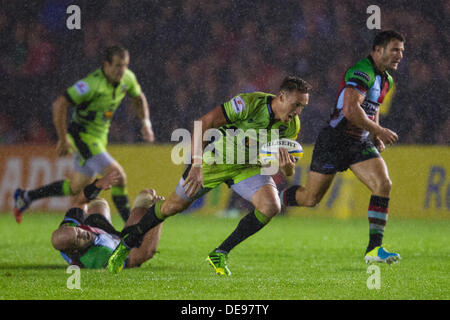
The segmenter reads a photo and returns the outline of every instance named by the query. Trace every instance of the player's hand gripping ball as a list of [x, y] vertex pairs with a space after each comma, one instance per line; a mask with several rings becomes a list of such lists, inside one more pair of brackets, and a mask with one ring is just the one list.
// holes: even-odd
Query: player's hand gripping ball
[[262, 165], [270, 165], [278, 161], [278, 156], [279, 148], [283, 148], [287, 149], [288, 153], [294, 158], [296, 162], [303, 157], [303, 149], [301, 145], [297, 141], [289, 139], [283, 138], [268, 142], [262, 145], [259, 151], [259, 160]]

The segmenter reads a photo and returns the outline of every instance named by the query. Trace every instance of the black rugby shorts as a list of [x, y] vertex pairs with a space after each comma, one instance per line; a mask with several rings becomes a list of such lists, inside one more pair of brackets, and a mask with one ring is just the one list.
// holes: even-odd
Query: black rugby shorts
[[358, 140], [348, 136], [333, 128], [328, 126], [321, 130], [315, 144], [311, 163], [310, 170], [316, 172], [324, 174], [332, 174], [346, 170], [353, 164], [375, 158], [380, 157], [380, 154], [370, 139]]

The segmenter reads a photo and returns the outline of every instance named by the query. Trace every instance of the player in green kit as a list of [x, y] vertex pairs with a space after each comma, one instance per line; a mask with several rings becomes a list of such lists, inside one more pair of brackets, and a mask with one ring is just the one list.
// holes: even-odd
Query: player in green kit
[[[201, 130], [194, 130], [192, 145], [193, 163], [187, 167], [174, 192], [164, 201], [159, 201], [147, 210], [146, 214], [137, 224], [124, 228], [121, 235], [122, 241], [110, 258], [107, 267], [112, 274], [122, 271], [123, 264], [132, 248], [137, 247], [145, 233], [170, 217], [188, 208], [192, 202], [220, 184], [225, 182], [239, 195], [252, 203], [255, 208], [241, 220], [236, 228], [225, 241], [208, 255], [207, 260], [218, 275], [231, 275], [227, 262], [228, 253], [237, 245], [264, 227], [281, 209], [278, 192], [271, 176], [263, 172], [261, 167], [251, 157], [251, 146], [259, 145], [260, 139], [267, 141], [279, 138], [296, 139], [300, 129], [299, 115], [308, 103], [311, 86], [305, 81], [296, 77], [287, 77], [283, 82], [277, 95], [259, 92], [240, 94], [222, 105], [215, 108], [205, 115], [196, 123], [201, 124]], [[288, 154], [286, 149], [279, 149], [279, 169], [287, 176], [293, 175], [295, 170], [295, 159]], [[207, 144], [201, 138], [213, 128], [217, 128], [214, 141]], [[241, 158], [233, 156], [241, 154]]]
[[[57, 132], [58, 138], [56, 149], [58, 156], [64, 156], [73, 151], [75, 155], [74, 173], [70, 180], [57, 181], [34, 190], [28, 190], [16, 189], [14, 196], [14, 213], [17, 223], [21, 222], [23, 212], [36, 200], [47, 197], [78, 195], [84, 187], [91, 183], [97, 174], [106, 175], [116, 170], [119, 174], [118, 183], [112, 187], [112, 194], [113, 200], [123, 220], [127, 222], [130, 212], [129, 202], [127, 193], [125, 172], [119, 163], [113, 159], [106, 149], [110, 124], [114, 113], [127, 94], [130, 98], [138, 116], [142, 121], [141, 133], [144, 139], [149, 142], [155, 141], [150, 120], [147, 100], [133, 72], [128, 69], [129, 59], [129, 52], [121, 46], [113, 46], [106, 49], [104, 57], [103, 66], [68, 88], [53, 104], [53, 121]], [[75, 107], [68, 127], [66, 121], [67, 110], [70, 106]]]

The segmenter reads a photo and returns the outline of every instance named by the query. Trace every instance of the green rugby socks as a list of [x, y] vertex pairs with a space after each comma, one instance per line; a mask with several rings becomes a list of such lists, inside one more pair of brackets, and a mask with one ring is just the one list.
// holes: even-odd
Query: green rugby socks
[[270, 220], [269, 218], [256, 209], [255, 209], [241, 219], [237, 227], [231, 234], [215, 251], [228, 254], [233, 248], [246, 239], [257, 232], [265, 226]]
[[27, 200], [34, 201], [43, 198], [50, 197], [67, 196], [71, 196], [70, 185], [70, 180], [66, 179], [67, 180], [60, 180], [33, 190], [27, 191], [25, 195]]
[[124, 222], [126, 222], [128, 219], [130, 215], [130, 206], [129, 202], [127, 189], [126, 186], [115, 186], [111, 187], [112, 199], [118, 211]]

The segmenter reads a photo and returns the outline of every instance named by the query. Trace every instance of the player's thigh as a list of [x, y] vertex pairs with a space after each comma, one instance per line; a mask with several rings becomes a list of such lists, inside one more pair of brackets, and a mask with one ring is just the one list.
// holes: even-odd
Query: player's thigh
[[338, 172], [347, 170], [350, 163], [349, 150], [350, 143], [348, 139], [341, 141], [334, 131], [330, 126], [321, 130], [318, 137], [315, 142], [310, 167], [310, 171], [326, 175], [336, 174]]
[[392, 184], [391, 180], [390, 180], [387, 166], [382, 156], [374, 158], [368, 160], [356, 163], [351, 165], [350, 168], [357, 178], [367, 186], [371, 191], [375, 195], [386, 197], [389, 196]]
[[106, 175], [110, 174], [110, 173], [115, 171], [115, 172], [119, 173], [119, 179], [118, 184], [121, 185], [125, 185], [126, 183], [126, 179], [127, 179], [125, 171], [123, 168], [116, 160], [112, 159], [112, 161], [106, 166], [104, 168], [101, 173], [105, 176]]
[[[239, 182], [234, 184], [231, 186], [232, 190], [248, 201], [252, 203], [257, 210], [269, 217], [272, 217], [280, 212], [281, 208], [277, 188], [276, 190], [276, 185], [271, 176], [258, 174], [254, 174]], [[252, 172], [250, 169], [249, 174]]]
[[299, 205], [303, 206], [312, 207], [318, 204], [322, 199], [329, 188], [336, 174], [327, 174], [311, 171], [308, 174], [306, 184], [304, 188], [298, 188], [296, 195], [296, 200]]
[[79, 177], [88, 177], [93, 180], [98, 174], [104, 175], [108, 174], [114, 170], [118, 172], [120, 177], [118, 184], [123, 186], [126, 179], [125, 172], [118, 162], [105, 150], [98, 154], [92, 156], [85, 160], [78, 154], [75, 159], [74, 172], [78, 174]]

